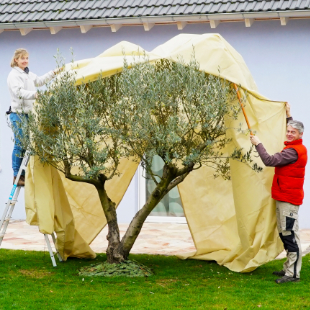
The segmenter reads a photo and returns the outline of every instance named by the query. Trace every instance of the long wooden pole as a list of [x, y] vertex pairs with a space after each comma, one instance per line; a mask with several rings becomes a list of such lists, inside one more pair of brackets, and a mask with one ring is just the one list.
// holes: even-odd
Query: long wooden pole
[[250, 134], [253, 135], [254, 135], [251, 128], [246, 112], [244, 106], [242, 102], [241, 96], [238, 88], [236, 84], [234, 84], [234, 87], [236, 91], [238, 99], [244, 115], [249, 131], [250, 129]]

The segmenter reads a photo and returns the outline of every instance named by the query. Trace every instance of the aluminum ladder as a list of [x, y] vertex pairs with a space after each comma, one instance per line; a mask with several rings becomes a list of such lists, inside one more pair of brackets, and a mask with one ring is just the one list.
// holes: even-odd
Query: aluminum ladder
[[[28, 151], [26, 151], [23, 160], [12, 189], [7, 203], [6, 204], [3, 214], [0, 221], [0, 248], [8, 226], [10, 220], [20, 192], [21, 186], [17, 186], [17, 184], [19, 180], [23, 170], [26, 171], [26, 168], [28, 164], [30, 156]], [[55, 267], [57, 266], [53, 251], [49, 239], [48, 234], [44, 234], [44, 236], [49, 252], [52, 262], [53, 266]], [[56, 238], [54, 232], [53, 231], [52, 238], [54, 244], [55, 246]], [[63, 261], [58, 251], [56, 253], [60, 262], [62, 262]]]

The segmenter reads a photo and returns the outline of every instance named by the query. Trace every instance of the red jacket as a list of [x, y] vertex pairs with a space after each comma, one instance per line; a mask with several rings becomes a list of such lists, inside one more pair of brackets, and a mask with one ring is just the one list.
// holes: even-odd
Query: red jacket
[[302, 139], [298, 139], [291, 142], [284, 142], [285, 146], [286, 145], [284, 149], [290, 148], [294, 148], [298, 154], [298, 159], [295, 163], [280, 167], [275, 167], [275, 174], [273, 179], [272, 190], [272, 198], [276, 200], [281, 201], [288, 202], [295, 205], [301, 205], [303, 201], [304, 196], [303, 185], [304, 184], [305, 168], [307, 161], [307, 151], [306, 147], [302, 143]]

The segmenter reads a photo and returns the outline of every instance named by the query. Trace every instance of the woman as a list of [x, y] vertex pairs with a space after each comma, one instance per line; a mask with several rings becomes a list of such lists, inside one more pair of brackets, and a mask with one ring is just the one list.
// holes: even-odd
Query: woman
[[[12, 166], [14, 174], [13, 183], [14, 184], [20, 167], [22, 162], [22, 158], [25, 151], [22, 147], [19, 139], [23, 134], [21, 129], [19, 128], [18, 123], [20, 123], [22, 118], [27, 119], [29, 111], [32, 111], [33, 104], [37, 96], [37, 92], [36, 87], [40, 87], [50, 81], [60, 70], [51, 71], [40, 77], [29, 71], [28, 66], [29, 58], [29, 54], [26, 49], [21, 48], [16, 50], [12, 59], [11, 64], [12, 69], [8, 77], [7, 81], [11, 97], [10, 119], [14, 133], [14, 146], [12, 156]], [[16, 186], [24, 186], [25, 183], [24, 170]]]

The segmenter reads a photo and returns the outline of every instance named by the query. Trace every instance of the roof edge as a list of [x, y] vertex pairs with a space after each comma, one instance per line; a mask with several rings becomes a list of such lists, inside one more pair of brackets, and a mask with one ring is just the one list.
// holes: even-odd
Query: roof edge
[[300, 10], [296, 11], [274, 11], [257, 13], [259, 12], [233, 13], [209, 14], [174, 15], [158, 16], [125, 17], [123, 18], [113, 18], [72, 20], [52, 21], [28, 22], [0, 23], [0, 29], [17, 30], [24, 28], [38, 28], [61, 27], [76, 27], [84, 25], [103, 26], [108, 26], [120, 24], [127, 25], [134, 25], [148, 23], [163, 23], [188, 22], [199, 22], [222, 21], [224, 22], [245, 20], [246, 19], [263, 19], [261, 20], [288, 18], [310, 18], [310, 10]]

